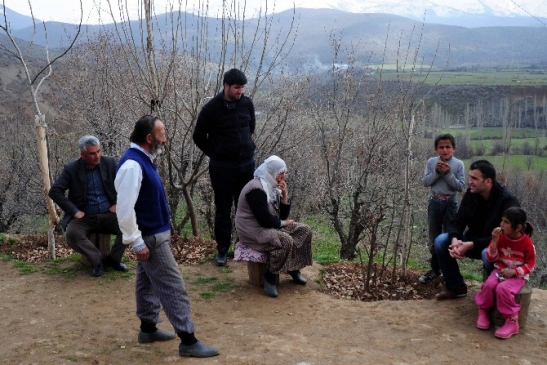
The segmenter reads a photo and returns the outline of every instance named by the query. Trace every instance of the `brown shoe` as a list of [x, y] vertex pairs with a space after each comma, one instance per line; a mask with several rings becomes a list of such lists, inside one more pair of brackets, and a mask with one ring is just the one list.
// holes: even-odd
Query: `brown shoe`
[[462, 285], [454, 290], [449, 290], [445, 289], [436, 295], [436, 299], [439, 300], [446, 300], [460, 298], [465, 297], [467, 294], [467, 287], [466, 285]]

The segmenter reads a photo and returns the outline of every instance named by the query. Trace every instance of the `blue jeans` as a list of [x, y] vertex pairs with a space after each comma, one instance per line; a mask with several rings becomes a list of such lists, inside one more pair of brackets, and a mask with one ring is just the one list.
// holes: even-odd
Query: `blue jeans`
[[435, 249], [434, 242], [436, 238], [442, 233], [446, 231], [449, 224], [457, 212], [457, 201], [455, 198], [451, 200], [442, 200], [434, 197], [430, 197], [428, 205], [428, 220], [429, 238], [428, 247], [431, 254], [431, 262], [430, 260], [431, 269], [436, 272], [440, 272], [440, 267]]
[[[451, 243], [448, 233], [442, 233], [436, 238], [434, 243], [435, 249], [444, 278], [445, 282], [445, 286], [447, 290], [455, 290], [459, 287], [465, 285], [465, 282], [461, 274], [457, 260], [450, 256], [448, 249]], [[491, 272], [493, 268], [493, 264], [486, 259], [486, 249], [481, 252], [483, 264], [488, 272]], [[464, 236], [461, 241], [469, 241], [470, 239]]]

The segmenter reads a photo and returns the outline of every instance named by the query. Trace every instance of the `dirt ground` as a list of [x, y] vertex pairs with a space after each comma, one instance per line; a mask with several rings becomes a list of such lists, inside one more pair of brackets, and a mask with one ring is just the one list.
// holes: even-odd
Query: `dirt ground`
[[[547, 360], [547, 292], [534, 289], [527, 324], [520, 334], [508, 340], [495, 339], [493, 330], [482, 331], [475, 328], [476, 311], [472, 294], [478, 289], [474, 285], [468, 298], [442, 302], [434, 300], [387, 301], [366, 302], [337, 299], [320, 291], [321, 287], [316, 281], [321, 269], [317, 264], [302, 271], [310, 279], [307, 287], [297, 286], [283, 276], [278, 287], [280, 295], [275, 299], [265, 296], [260, 288], [247, 283], [246, 263], [230, 262], [228, 269], [217, 268], [210, 262], [180, 266], [191, 298], [197, 338], [220, 348], [220, 356], [207, 359], [179, 358], [177, 350], [177, 340], [143, 345], [137, 343], [139, 321], [135, 318], [134, 281], [134, 264], [130, 263], [130, 274], [108, 273], [99, 278], [90, 277], [88, 269], [73, 261], [67, 261], [65, 270], [48, 273], [46, 269], [24, 275], [14, 266], [14, 261], [0, 261], [0, 310], [4, 317], [0, 340], [0, 358], [2, 364], [131, 364], [135, 365], [173, 363], [196, 364], [263, 364], [304, 365], [339, 364], [483, 364], [496, 362], [506, 364], [545, 364]], [[172, 329], [164, 315], [164, 321], [158, 327], [168, 330]]]

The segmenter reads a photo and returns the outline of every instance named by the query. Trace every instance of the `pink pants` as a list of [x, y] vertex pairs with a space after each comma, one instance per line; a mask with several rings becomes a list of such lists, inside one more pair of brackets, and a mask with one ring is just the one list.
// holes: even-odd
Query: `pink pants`
[[495, 268], [486, 281], [482, 283], [481, 290], [476, 294], [475, 299], [478, 308], [489, 309], [496, 305], [499, 312], [505, 317], [511, 317], [517, 315], [520, 310], [520, 305], [515, 300], [515, 296], [526, 283], [525, 279], [513, 277], [500, 282], [495, 274], [499, 272], [499, 270]]

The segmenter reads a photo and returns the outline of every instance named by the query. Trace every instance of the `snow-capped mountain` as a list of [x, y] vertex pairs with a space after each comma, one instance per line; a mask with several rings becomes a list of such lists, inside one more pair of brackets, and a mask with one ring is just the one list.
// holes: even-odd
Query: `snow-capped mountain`
[[[497, 17], [505, 19], [518, 18], [528, 18], [532, 20], [538, 18], [547, 18], [547, 3], [543, 0], [277, 0], [273, 1], [259, 0], [246, 0], [247, 9], [255, 12], [259, 10], [270, 12], [278, 12], [290, 9], [294, 6], [298, 8], [309, 8], [316, 9], [320, 8], [333, 9], [353, 13], [384, 13], [398, 15], [415, 19], [435, 20], [445, 23], [460, 23], [465, 24], [465, 18], [472, 19], [484, 19], [491, 17]], [[223, 0], [209, 0], [209, 9], [221, 9]], [[536, 25], [545, 25], [544, 20], [539, 20]], [[503, 25], [504, 20], [500, 20], [498, 25]]]
[[[507, 17], [516, 16], [529, 16], [531, 15], [541, 17], [547, 16], [547, 9], [545, 2], [541, 0], [450, 0], [328, 0], [324, 1], [310, 0], [302, 0], [297, 2], [301, 7], [310, 8], [325, 7], [355, 13], [387, 13], [410, 17], [419, 17], [424, 15], [424, 11], [430, 12], [439, 17], [448, 17], [468, 15], [490, 15]], [[283, 2], [291, 2], [286, 0], [278, 0], [279, 5]]]

